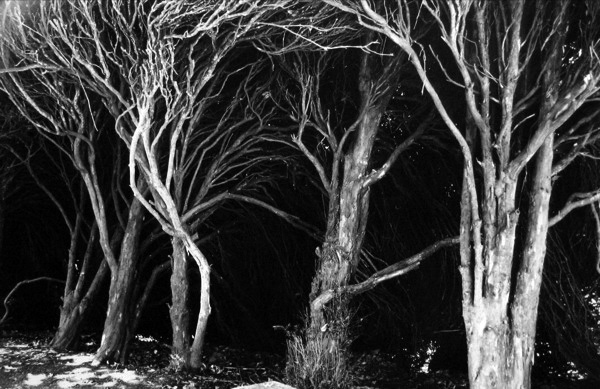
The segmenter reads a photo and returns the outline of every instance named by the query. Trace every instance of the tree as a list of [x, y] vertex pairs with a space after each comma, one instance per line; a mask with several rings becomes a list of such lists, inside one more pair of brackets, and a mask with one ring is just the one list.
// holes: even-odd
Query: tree
[[[39, 4], [39, 9], [25, 15], [17, 4], [5, 10], [2, 39], [2, 55], [3, 67], [12, 71], [2, 74], [1, 86], [20, 113], [43, 135], [66, 138], [65, 144], [54, 142], [71, 161], [84, 183], [97, 227], [99, 243], [111, 274], [111, 288], [109, 302], [109, 318], [117, 318], [117, 325], [109, 326], [110, 337], [104, 339], [99, 358], [124, 358], [125, 343], [129, 314], [128, 310], [131, 303], [138, 257], [137, 248], [144, 215], [143, 207], [138, 201], [118, 190], [105, 190], [100, 180], [99, 168], [104, 168], [118, 175], [120, 167], [107, 164], [110, 159], [103, 160], [97, 155], [99, 138], [103, 132], [103, 127], [98, 125], [103, 112], [92, 91], [84, 89], [68, 54], [73, 36], [60, 35], [60, 28], [68, 25], [67, 4], [60, 2], [45, 2]], [[59, 328], [57, 332], [69, 337], [77, 332], [76, 326], [81, 322], [82, 303], [87, 301], [82, 294], [79, 301], [73, 300], [70, 295], [72, 284], [67, 283], [61, 321], [66, 327]], [[111, 223], [113, 219], [107, 214], [111, 209], [120, 210], [124, 206], [125, 218], [120, 214], [114, 215], [121, 228], [113, 229]], [[72, 346], [72, 339], [60, 339], [56, 337], [53, 342], [59, 348]], [[105, 353], [103, 348], [108, 343], [112, 345], [111, 353]], [[117, 153], [113, 155], [117, 164], [123, 160]], [[115, 201], [109, 208], [107, 197]], [[104, 268], [100, 266], [96, 275], [101, 275]], [[114, 336], [120, 342], [111, 342]], [[75, 232], [76, 221], [72, 226]]]
[[[537, 312], [546, 245], [547, 230], [573, 209], [597, 201], [599, 197], [597, 190], [575, 195], [550, 218], [550, 196], [561, 171], [584, 152], [598, 137], [592, 122], [598, 111], [591, 102], [598, 90], [600, 71], [597, 54], [599, 39], [597, 25], [600, 9], [596, 2], [559, 1], [550, 3], [520, 0], [495, 2], [479, 1], [446, 2], [429, 0], [417, 3], [406, 1], [400, 2], [397, 8], [387, 7], [385, 12], [378, 12], [368, 0], [352, 1], [325, 0], [325, 2], [357, 17], [362, 25], [387, 37], [407, 54], [446, 125], [457, 141], [464, 157], [463, 197], [461, 202], [460, 245], [463, 294], [463, 316], [467, 334], [470, 384], [472, 388], [507, 387], [528, 389], [533, 359]], [[420, 47], [430, 47], [429, 42], [417, 40], [412, 30], [420, 14], [416, 7], [433, 18], [446, 50], [438, 49], [439, 67], [447, 75], [447, 81], [464, 89], [465, 121], [451, 116], [451, 103], [440, 98], [441, 85], [434, 85], [430, 76], [432, 70], [424, 67], [425, 56]], [[526, 193], [530, 201], [521, 201], [521, 193]]]
[[[279, 62], [284, 71], [274, 93], [282, 109], [298, 127], [290, 142], [313, 165], [328, 202], [324, 243], [316, 250], [318, 261], [311, 288], [309, 312], [305, 330], [302, 336], [293, 338], [288, 345], [288, 375], [296, 384], [314, 387], [347, 385], [347, 348], [350, 343], [348, 330], [351, 315], [349, 304], [351, 297], [368, 290], [385, 280], [398, 276], [416, 268], [419, 262], [441, 248], [457, 243], [457, 238], [444, 241], [408, 259], [385, 268], [358, 284], [350, 284], [363, 257], [361, 251], [367, 227], [370, 188], [387, 174], [396, 160], [419, 139], [432, 122], [432, 115], [427, 106], [410, 114], [407, 126], [414, 126], [385, 156], [382, 162], [375, 162], [373, 156], [374, 145], [381, 139], [382, 120], [394, 94], [401, 89], [398, 82], [405, 57], [382, 45], [383, 57], [372, 53], [370, 43], [371, 35], [367, 34], [362, 54], [354, 53], [359, 59], [357, 68], [343, 63], [339, 58], [353, 58], [352, 54], [344, 53], [336, 57], [320, 52], [309, 54], [301, 53], [282, 58]], [[358, 83], [347, 82], [347, 89], [336, 86], [344, 83], [337, 80], [327, 84], [328, 71], [334, 73], [337, 66], [358, 75]], [[359, 90], [353, 98], [352, 87]], [[420, 120], [421, 125], [413, 125]]]
[[[135, 75], [135, 81], [125, 85], [130, 90], [115, 96], [116, 87], [103, 92], [111, 102], [117, 122], [117, 131], [129, 148], [130, 185], [136, 197], [159, 222], [164, 230], [173, 237], [173, 276], [172, 283], [174, 303], [171, 312], [173, 323], [175, 359], [180, 360], [182, 367], [200, 368], [203, 344], [210, 310], [210, 265], [198, 245], [193, 231], [212, 209], [225, 200], [235, 199], [265, 204], [233, 193], [266, 179], [252, 173], [252, 166], [272, 158], [259, 152], [260, 133], [267, 126], [264, 121], [248, 123], [254, 109], [259, 109], [262, 89], [254, 79], [264, 66], [251, 64], [230, 68], [228, 62], [237, 60], [230, 53], [242, 43], [262, 34], [262, 24], [274, 18], [280, 22], [289, 14], [283, 11], [287, 2], [246, 4], [235, 2], [220, 5], [173, 1], [155, 1], [148, 10], [137, 15], [145, 31], [144, 43], [133, 42], [128, 54], [138, 58], [125, 65]], [[201, 281], [200, 306], [194, 339], [188, 350], [186, 286], [184, 247], [197, 264]], [[230, 80], [245, 74], [240, 86], [232, 96], [234, 102], [225, 105], [219, 100]], [[114, 20], [123, 20], [122, 27], [132, 22], [113, 6], [106, 11]], [[139, 187], [141, 181], [149, 187], [154, 202], [145, 200]], [[209, 109], [223, 113], [207, 123]], [[127, 36], [128, 31], [115, 29], [117, 36]], [[244, 102], [250, 107], [239, 111]], [[121, 108], [113, 108], [116, 102]], [[212, 31], [218, 27], [218, 34]]]
[[[81, 324], [86, 317], [89, 309], [98, 295], [100, 288], [108, 273], [108, 268], [105, 261], [98, 262], [95, 257], [98, 230], [97, 224], [86, 211], [87, 199], [86, 187], [81, 177], [73, 174], [71, 161], [56, 156], [56, 150], [50, 139], [43, 143], [43, 135], [38, 143], [42, 153], [46, 154], [50, 165], [53, 169], [44, 173], [57, 177], [52, 188], [45, 184], [37, 167], [32, 166], [31, 159], [31, 150], [24, 161], [31, 176], [37, 185], [48, 197], [58, 210], [69, 232], [69, 245], [65, 271], [66, 276], [58, 327], [50, 343], [51, 347], [57, 350], [71, 350], [77, 347], [81, 328]], [[60, 189], [56, 189], [56, 182], [64, 186]], [[80, 247], [85, 244], [85, 248]]]
[[[125, 309], [135, 283], [140, 228], [145, 208], [173, 238], [175, 257], [182, 257], [182, 244], [197, 264], [201, 278], [200, 308], [194, 341], [189, 351], [191, 367], [198, 367], [210, 308], [210, 270], [208, 262], [196, 242], [190, 218], [228, 198], [236, 198], [230, 194], [204, 198], [219, 179], [224, 187], [248, 173], [248, 167], [267, 157], [254, 158], [256, 131], [264, 129], [264, 121], [254, 125], [238, 123], [227, 129], [229, 115], [240, 107], [235, 101], [208, 133], [200, 131], [205, 115], [203, 105], [217, 100], [223, 86], [212, 80], [229, 80], [220, 70], [229, 53], [241, 43], [283, 30], [293, 38], [284, 43], [287, 50], [319, 40], [305, 40], [314, 26], [308, 22], [322, 7], [298, 5], [307, 13], [295, 12], [290, 1], [246, 3], [232, 1], [218, 4], [190, 1], [103, 1], [94, 3], [78, 0], [64, 2], [50, 1], [41, 5], [37, 27], [25, 32], [15, 27], [15, 38], [32, 39], [28, 47], [37, 47], [39, 51], [15, 50], [18, 60], [11, 73], [25, 69], [39, 72], [42, 77], [57, 75], [59, 84], [47, 96], [62, 92], [63, 83], [68, 86], [72, 101], [96, 108], [99, 101], [114, 120], [115, 130], [129, 150], [129, 178], [135, 199], [131, 203], [128, 223], [121, 247], [120, 259], [111, 251], [107, 231], [99, 222], [104, 219], [105, 205], [99, 195], [90, 189], [90, 195], [99, 225], [99, 239], [111, 272], [109, 304], [101, 346], [96, 355], [95, 362], [123, 358], [131, 313]], [[73, 141], [79, 147], [91, 134], [85, 132], [94, 122], [94, 114], [82, 115], [85, 105], [73, 107], [64, 102], [74, 113], [78, 131]], [[185, 173], [197, 174], [189, 164], [210, 156], [215, 160], [202, 181], [181, 175]], [[200, 189], [200, 195], [193, 198], [179, 196], [184, 185]], [[83, 176], [91, 189], [96, 187], [92, 174]], [[242, 82], [241, 97], [250, 92], [249, 84]], [[259, 101], [260, 96], [252, 92], [245, 100]], [[176, 266], [182, 261], [175, 261], [175, 274], [182, 275], [186, 272]], [[240, 131], [247, 131], [242, 137], [232, 135]], [[281, 30], [279, 26], [286, 23], [292, 27]], [[88, 156], [91, 165], [94, 155], [91, 149]], [[317, 30], [315, 34], [324, 35], [328, 30]], [[185, 295], [185, 291], [175, 291], [176, 296]], [[181, 327], [175, 326], [175, 333], [179, 336]], [[45, 46], [39, 45], [42, 40], [50, 43]], [[49, 57], [38, 61], [44, 53]], [[249, 111], [259, 105], [252, 103]]]
[[[137, 195], [135, 183], [136, 167], [152, 189], [153, 203], [142, 201], [173, 239], [172, 317], [175, 360], [181, 361], [181, 367], [199, 368], [207, 321], [210, 313], [210, 270], [208, 262], [195, 242], [193, 233], [217, 207], [227, 200], [244, 201], [264, 208], [305, 229], [302, 222], [259, 199], [257, 188], [273, 180], [274, 174], [268, 167], [282, 158], [271, 152], [265, 140], [269, 131], [273, 108], [267, 107], [269, 78], [268, 74], [269, 58], [256, 52], [253, 46], [265, 51], [264, 43], [283, 38], [284, 42], [279, 48], [280, 52], [298, 50], [307, 45], [318, 44], [319, 36], [330, 30], [335, 37], [335, 24], [311, 32], [315, 15], [326, 22], [331, 15], [318, 7], [299, 5], [294, 6], [286, 1], [258, 3], [250, 5], [231, 2], [224, 7], [215, 8], [212, 4], [189, 3], [178, 9], [179, 2], [163, 1], [152, 5], [162, 13], [148, 32], [148, 44], [156, 55], [148, 57], [142, 64], [148, 69], [142, 73], [144, 97], [137, 105], [138, 117], [122, 137], [130, 147], [131, 185]], [[200, 309], [193, 342], [188, 351], [186, 293], [184, 247], [197, 264], [201, 280]], [[212, 24], [219, 27], [218, 33], [212, 32]], [[161, 101], [160, 110], [154, 111], [157, 101]], [[286, 33], [292, 36], [285, 41]]]

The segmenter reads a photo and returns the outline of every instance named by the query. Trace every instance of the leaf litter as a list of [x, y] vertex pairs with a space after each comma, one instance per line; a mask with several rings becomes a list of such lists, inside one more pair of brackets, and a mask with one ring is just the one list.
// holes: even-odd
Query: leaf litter
[[[168, 345], [150, 337], [137, 336], [130, 346], [129, 363], [104, 365], [96, 367], [92, 366], [93, 352], [98, 346], [94, 336], [83, 336], [79, 352], [57, 352], [46, 346], [53, 335], [49, 332], [28, 332], [12, 331], [2, 333], [0, 340], [0, 387], [8, 389], [27, 388], [112, 388], [225, 389], [274, 380], [284, 382], [285, 359], [283, 355], [264, 352], [255, 352], [218, 345], [206, 345], [205, 369], [200, 372], [178, 372], [169, 367], [170, 349]], [[385, 353], [374, 352], [354, 354], [352, 363], [355, 368], [356, 388], [434, 388], [457, 389], [466, 388], [466, 377], [440, 374], [416, 375], [400, 367], [393, 356]]]

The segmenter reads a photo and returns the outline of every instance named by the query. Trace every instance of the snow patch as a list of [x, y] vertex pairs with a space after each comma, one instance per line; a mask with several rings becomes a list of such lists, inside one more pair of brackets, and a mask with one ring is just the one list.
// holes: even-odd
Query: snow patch
[[91, 354], [81, 354], [79, 355], [69, 355], [60, 357], [61, 360], [67, 360], [71, 359], [73, 361], [65, 363], [68, 366], [80, 366], [84, 364], [89, 363], [93, 360], [93, 355]]
[[23, 383], [28, 386], [37, 386], [41, 385], [46, 378], [48, 378], [48, 375], [44, 374], [27, 374], [27, 378]]

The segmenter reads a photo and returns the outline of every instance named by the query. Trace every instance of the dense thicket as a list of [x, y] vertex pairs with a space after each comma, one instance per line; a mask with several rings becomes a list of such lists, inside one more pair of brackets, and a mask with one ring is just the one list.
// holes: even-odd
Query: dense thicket
[[[299, 387], [348, 387], [352, 374], [347, 357], [352, 346], [395, 348], [398, 353], [417, 355], [437, 343], [440, 367], [466, 357], [471, 388], [530, 388], [536, 343], [559, 351], [563, 358], [543, 359], [560, 372], [574, 365], [598, 379], [596, 273], [600, 233], [597, 169], [600, 7], [594, 0], [416, 1], [325, 0], [320, 2], [151, 0], [50, 0], [2, 3], [0, 10], [0, 127], [0, 267], [4, 281], [13, 285], [26, 278], [63, 288], [53, 348], [74, 349], [89, 317], [103, 311], [102, 342], [93, 362], [126, 361], [130, 341], [138, 330], [170, 332], [173, 368], [201, 369], [205, 335], [233, 342], [286, 348], [288, 380]], [[446, 353], [457, 345], [467, 345], [459, 357]]]

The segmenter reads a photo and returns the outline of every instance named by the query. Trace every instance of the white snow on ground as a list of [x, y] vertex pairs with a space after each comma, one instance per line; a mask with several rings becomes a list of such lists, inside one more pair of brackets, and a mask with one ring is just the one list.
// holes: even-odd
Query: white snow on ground
[[115, 386], [121, 383], [130, 384], [139, 384], [143, 382], [144, 377], [139, 375], [134, 371], [126, 369], [121, 371], [108, 368], [102, 368], [94, 369], [87, 367], [79, 367], [62, 374], [58, 374], [53, 377], [56, 381], [56, 385], [60, 388], [70, 388], [82, 385], [89, 385], [93, 383], [98, 383], [98, 381], [105, 381], [102, 385], [105, 387], [110, 387]]
[[69, 362], [65, 362], [67, 366], [78, 366], [82, 365], [86, 363], [90, 363], [93, 359], [93, 354], [78, 354], [74, 355], [68, 355], [62, 356], [58, 359], [64, 360], [68, 360], [70, 359], [73, 361]]
[[122, 387], [122, 385], [138, 385], [144, 383], [145, 376], [137, 374], [135, 371], [127, 369], [122, 370], [105, 367], [94, 368], [90, 365], [93, 360], [93, 354], [65, 354], [61, 355], [49, 349], [36, 349], [24, 344], [12, 344], [0, 348], [0, 371], [18, 371], [27, 367], [20, 362], [10, 360], [10, 356], [18, 354], [26, 355], [30, 362], [36, 364], [50, 358], [61, 360], [63, 365], [69, 367], [67, 371], [63, 371], [59, 374], [34, 374], [28, 373], [19, 388], [37, 387], [42, 388], [50, 387], [67, 389], [85, 386], [104, 387], [108, 388], [115, 387]]
[[47, 377], [48, 379], [48, 375], [44, 374], [27, 374], [27, 377], [23, 384], [29, 386], [38, 386], [42, 384]]

